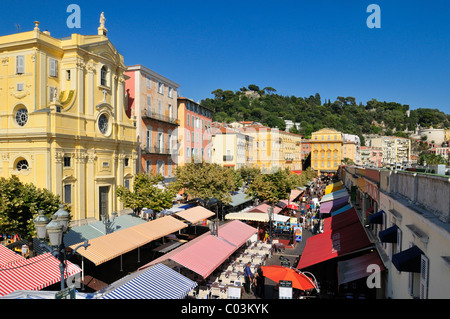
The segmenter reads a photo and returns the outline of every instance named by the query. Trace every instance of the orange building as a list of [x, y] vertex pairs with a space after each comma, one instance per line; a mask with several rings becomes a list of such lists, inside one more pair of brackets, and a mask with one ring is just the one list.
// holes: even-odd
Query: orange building
[[178, 153], [177, 148], [177, 140], [179, 124], [177, 106], [177, 91], [179, 85], [171, 80], [141, 65], [128, 66], [125, 74], [129, 77], [128, 78], [125, 85], [128, 103], [127, 115], [136, 120], [136, 132], [140, 147], [139, 151], [141, 160], [137, 170], [140, 172], [156, 173], [168, 178], [174, 177]]
[[198, 161], [204, 160], [211, 163], [212, 153], [211, 127], [212, 121], [213, 111], [186, 97], [178, 97], [178, 116], [180, 125], [178, 132], [178, 165], [184, 165], [185, 163], [189, 163], [193, 160]]

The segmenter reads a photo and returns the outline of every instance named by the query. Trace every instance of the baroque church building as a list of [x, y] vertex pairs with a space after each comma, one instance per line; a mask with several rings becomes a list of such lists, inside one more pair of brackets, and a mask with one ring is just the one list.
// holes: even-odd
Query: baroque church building
[[23, 183], [31, 183], [40, 188], [45, 188], [60, 196], [63, 202], [70, 204], [72, 219], [75, 225], [103, 219], [113, 212], [122, 210], [123, 206], [114, 193], [119, 185], [132, 188], [132, 179], [136, 170], [137, 148], [135, 124], [126, 116], [125, 91], [126, 68], [123, 58], [108, 39], [102, 12], [97, 35], [84, 35], [76, 34], [60, 39], [55, 38], [47, 31], [40, 31], [39, 22], [35, 22], [34, 30], [0, 37], [0, 177], [8, 178], [15, 174]]

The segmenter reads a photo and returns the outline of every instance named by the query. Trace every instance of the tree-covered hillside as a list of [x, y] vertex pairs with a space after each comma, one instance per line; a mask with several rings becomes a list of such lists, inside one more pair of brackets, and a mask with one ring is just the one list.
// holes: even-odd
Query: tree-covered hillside
[[393, 102], [383, 102], [372, 99], [364, 105], [361, 103], [357, 104], [355, 98], [338, 96], [335, 101], [323, 101], [319, 93], [307, 97], [283, 96], [276, 93], [276, 89], [269, 87], [261, 89], [256, 85], [252, 84], [237, 91], [217, 89], [210, 93], [215, 97], [203, 99], [200, 103], [215, 110], [213, 120], [221, 122], [246, 121], [255, 121], [271, 127], [277, 127], [284, 131], [286, 127], [284, 120], [291, 120], [302, 124], [298, 133], [294, 128], [295, 133], [303, 134], [307, 139], [313, 131], [328, 127], [350, 134], [383, 134], [388, 135], [407, 136], [406, 131], [414, 131], [418, 124], [423, 127], [450, 128], [450, 116], [436, 109], [429, 109], [421, 108], [409, 111], [409, 106]]

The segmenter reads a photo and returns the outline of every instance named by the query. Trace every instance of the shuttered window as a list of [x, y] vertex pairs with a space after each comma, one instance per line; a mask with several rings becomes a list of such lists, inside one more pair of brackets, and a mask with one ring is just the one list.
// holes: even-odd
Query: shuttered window
[[421, 255], [421, 263], [420, 284], [420, 299], [428, 299], [428, 276], [429, 270], [428, 272], [429, 264], [429, 260], [425, 255]]
[[50, 58], [49, 61], [49, 66], [50, 70], [49, 71], [49, 75], [52, 77], [58, 77], [58, 61], [52, 58]]
[[20, 55], [16, 56], [16, 74], [23, 74], [24, 72], [25, 64], [24, 57], [23, 55]]

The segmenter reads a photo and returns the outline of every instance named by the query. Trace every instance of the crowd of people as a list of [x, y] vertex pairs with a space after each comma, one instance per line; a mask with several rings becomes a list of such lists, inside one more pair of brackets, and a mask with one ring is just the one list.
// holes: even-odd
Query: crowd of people
[[300, 214], [298, 215], [299, 223], [303, 225], [314, 234], [321, 232], [322, 222], [322, 216], [320, 212], [320, 202], [322, 198], [325, 194], [325, 189], [328, 184], [333, 181], [334, 176], [322, 175], [315, 178], [309, 188], [305, 192], [302, 198], [302, 201], [300, 209]]
[[[287, 212], [292, 217], [297, 217], [297, 223], [314, 234], [320, 233], [322, 225], [322, 216], [320, 212], [320, 201], [325, 194], [325, 187], [333, 181], [333, 176], [322, 175], [315, 178], [306, 189], [299, 202], [299, 206], [298, 210], [291, 210]], [[246, 293], [248, 294], [253, 292], [256, 297], [265, 298], [265, 278], [261, 267], [258, 267], [254, 274], [250, 268], [251, 264], [248, 264], [244, 270], [244, 276], [245, 280], [244, 287]], [[269, 241], [269, 226], [260, 224], [258, 232], [258, 240], [265, 242]]]

